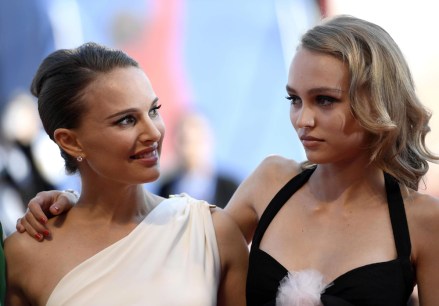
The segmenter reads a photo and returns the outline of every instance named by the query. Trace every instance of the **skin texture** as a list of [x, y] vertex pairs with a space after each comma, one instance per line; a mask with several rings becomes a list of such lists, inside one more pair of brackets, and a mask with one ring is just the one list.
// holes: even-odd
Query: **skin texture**
[[[289, 270], [294, 271], [310, 268], [320, 270], [328, 283], [350, 270], [369, 264], [396, 259], [396, 250], [388, 210], [382, 170], [369, 161], [368, 135], [352, 114], [350, 108], [348, 67], [340, 59], [301, 48], [291, 63], [287, 86], [287, 93], [291, 102], [290, 119], [301, 141], [309, 161], [319, 165], [308, 182], [290, 198], [273, 220], [262, 239], [260, 247]], [[439, 199], [406, 188], [401, 188], [406, 212], [412, 246], [411, 260], [414, 267], [419, 293], [420, 304], [424, 306], [436, 305], [439, 298], [437, 287], [439, 280], [439, 242], [437, 238], [439, 231]], [[226, 207], [226, 211], [237, 223], [246, 240], [250, 242], [259, 219], [274, 195], [293, 177], [302, 171], [298, 162], [279, 156], [268, 156], [240, 186]], [[63, 193], [51, 192], [39, 196], [29, 206], [37, 219], [42, 217], [40, 206], [50, 205], [46, 199], [55, 197], [59, 200], [55, 204], [63, 210], [71, 205]], [[45, 228], [28, 213], [22, 222], [31, 233], [30, 224]]]
[[311, 52], [304, 49], [300, 49], [294, 59], [289, 74], [287, 90], [291, 102], [290, 115], [291, 121], [304, 147], [308, 160], [320, 164], [324, 164], [328, 162], [345, 164], [353, 156], [367, 153], [364, 149], [366, 141], [365, 132], [352, 115], [350, 108], [350, 101], [347, 94], [349, 89], [349, 80], [348, 67], [334, 57], [327, 55], [316, 56]]
[[[160, 204], [165, 199], [144, 191], [143, 184], [157, 179], [160, 173], [159, 166], [159, 156], [165, 128], [158, 111], [159, 107], [158, 100], [146, 75], [139, 68], [115, 68], [108, 73], [102, 74], [86, 88], [84, 95], [85, 106], [87, 111], [77, 129], [56, 129], [55, 134], [56, 143], [72, 156], [82, 156], [84, 160], [78, 164], [83, 188], [78, 203], [66, 214], [50, 219], [45, 225], [52, 238], [41, 244], [26, 235], [12, 234], [5, 242], [9, 286], [7, 296], [7, 305], [45, 305], [49, 296], [60, 279], [80, 263], [129, 234], [145, 217], [152, 208]], [[246, 305], [244, 292], [248, 250], [239, 229], [229, 216], [219, 209], [214, 208], [212, 213], [221, 261], [221, 278], [218, 296], [218, 305]]]
[[[341, 61], [329, 56], [300, 49], [293, 60], [288, 80], [287, 90], [292, 102], [290, 115], [292, 123], [299, 137], [316, 137], [315, 141], [302, 140], [308, 160], [319, 165], [310, 180], [290, 198], [271, 223], [262, 239], [260, 247], [288, 269], [294, 271], [309, 268], [317, 269], [323, 274], [327, 283], [350, 270], [371, 263], [388, 261], [397, 257], [387, 205], [382, 171], [368, 161], [368, 152], [363, 145], [367, 143], [367, 136], [349, 111], [349, 99], [346, 93], [348, 82], [347, 69]], [[435, 305], [439, 297], [434, 285], [439, 281], [439, 265], [433, 258], [439, 257], [439, 242], [433, 237], [439, 233], [439, 199], [410, 190], [403, 194], [412, 245], [412, 261], [415, 268], [421, 305]], [[227, 212], [236, 220], [247, 240], [250, 241], [258, 221], [270, 201], [282, 186], [300, 171], [300, 165], [294, 161], [278, 156], [271, 156], [266, 158], [240, 186], [226, 208]]]

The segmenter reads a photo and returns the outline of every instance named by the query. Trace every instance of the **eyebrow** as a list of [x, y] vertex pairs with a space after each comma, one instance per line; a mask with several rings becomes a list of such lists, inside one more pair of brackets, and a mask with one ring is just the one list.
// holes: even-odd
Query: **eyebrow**
[[[125, 114], [132, 113], [138, 111], [138, 109], [136, 108], [130, 108], [113, 114], [105, 118], [106, 120], [114, 118]], [[159, 99], [158, 97], [155, 97], [152, 102], [151, 105], [153, 105], [157, 103]]]
[[[315, 94], [325, 92], [332, 92], [337, 94], [341, 94], [346, 92], [339, 88], [323, 87], [315, 87], [317, 88], [313, 88], [308, 91], [309, 94]], [[286, 85], [286, 90], [288, 93], [293, 92], [291, 93], [296, 93], [296, 90]]]

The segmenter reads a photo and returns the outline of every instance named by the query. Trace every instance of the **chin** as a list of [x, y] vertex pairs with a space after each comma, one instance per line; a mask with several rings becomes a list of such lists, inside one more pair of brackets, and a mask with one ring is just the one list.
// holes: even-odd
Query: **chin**
[[328, 150], [305, 150], [305, 153], [307, 160], [313, 163], [317, 164], [321, 164], [335, 162], [340, 159], [340, 154], [331, 150], [326, 149]]
[[147, 183], [148, 182], [153, 182], [157, 180], [160, 176], [160, 172], [158, 167], [156, 172], [149, 175]]
[[317, 164], [322, 163], [323, 158], [315, 155], [317, 154], [311, 154], [313, 153], [309, 154], [307, 152], [306, 157], [309, 162]]
[[133, 183], [136, 184], [140, 184], [151, 183], [157, 180], [160, 176], [160, 172], [158, 168], [151, 169], [151, 167], [148, 171], [138, 174], [134, 177], [133, 178]]

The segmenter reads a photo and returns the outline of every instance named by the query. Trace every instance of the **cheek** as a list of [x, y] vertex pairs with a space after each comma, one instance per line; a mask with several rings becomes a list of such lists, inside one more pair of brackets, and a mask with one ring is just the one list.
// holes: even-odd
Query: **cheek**
[[357, 120], [352, 117], [345, 119], [343, 123], [342, 129], [344, 132], [344, 133], [348, 135], [353, 134], [363, 134], [365, 133], [365, 129], [361, 126]]
[[359, 123], [353, 116], [350, 112], [346, 111], [348, 112], [339, 113], [336, 117], [334, 121], [334, 122], [338, 122], [338, 124], [334, 126], [335, 129], [342, 132], [344, 135], [356, 134], [360, 132], [364, 132], [364, 129]]
[[358, 122], [358, 121], [353, 118], [351, 119], [345, 120], [345, 121], [341, 127], [343, 132], [347, 140], [356, 143], [361, 146], [361, 145], [366, 143], [367, 141], [367, 132]]
[[103, 133], [101, 134], [90, 135], [84, 139], [83, 146], [87, 151], [89, 155], [95, 155], [102, 154], [102, 152], [106, 152], [109, 157], [112, 154], [126, 154], [127, 150], [132, 147], [135, 140], [135, 138], [128, 134], [116, 133]]
[[160, 132], [161, 136], [159, 142], [159, 148], [158, 150], [160, 155], [162, 147], [162, 145], [165, 135], [166, 130], [165, 125], [162, 119], [161, 118], [157, 121], [156, 126], [157, 130]]
[[345, 116], [340, 114], [335, 118], [334, 123], [337, 122], [337, 124], [333, 124], [333, 126], [334, 130], [339, 131], [346, 135], [351, 133], [352, 127], [352, 122], [349, 121]]
[[163, 141], [163, 139], [165, 135], [166, 130], [165, 125], [162, 119], [161, 119], [157, 122], [156, 126], [159, 131], [161, 134], [161, 138]]
[[298, 113], [299, 112], [295, 111], [294, 110], [291, 106], [290, 111], [290, 121], [295, 130], [299, 129], [298, 128], [297, 125]]

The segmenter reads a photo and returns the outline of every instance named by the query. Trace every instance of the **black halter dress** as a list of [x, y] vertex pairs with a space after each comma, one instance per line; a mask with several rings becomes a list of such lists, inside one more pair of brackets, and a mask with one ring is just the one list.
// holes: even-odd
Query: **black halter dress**
[[[414, 286], [414, 272], [410, 260], [411, 244], [403, 201], [398, 183], [393, 177], [385, 173], [385, 185], [390, 216], [397, 253], [397, 259], [384, 262], [370, 264], [356, 268], [345, 273], [334, 280], [333, 284], [327, 287], [321, 297], [322, 305], [353, 306], [394, 306], [406, 305]], [[305, 170], [289, 181], [274, 197], [264, 212], [255, 232], [251, 247], [247, 280], [247, 305], [251, 306], [260, 305], [275, 305], [276, 296], [280, 281], [288, 274], [288, 270], [267, 253], [261, 250], [259, 246], [263, 236], [271, 221], [289, 198], [306, 183], [313, 172], [315, 168]]]

